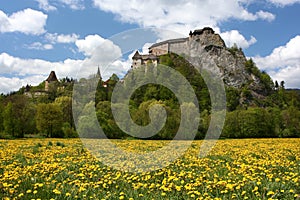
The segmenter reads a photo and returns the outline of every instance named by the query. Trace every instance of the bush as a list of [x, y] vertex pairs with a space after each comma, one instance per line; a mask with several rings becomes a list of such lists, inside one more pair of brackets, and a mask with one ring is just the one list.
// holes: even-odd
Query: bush
[[10, 135], [6, 133], [2, 132], [0, 132], [0, 139], [12, 139], [14, 138]]
[[73, 127], [72, 128], [68, 122], [66, 122], [65, 124], [64, 122], [62, 129], [64, 137], [65, 138], [77, 138], [78, 136], [77, 132], [75, 131]]

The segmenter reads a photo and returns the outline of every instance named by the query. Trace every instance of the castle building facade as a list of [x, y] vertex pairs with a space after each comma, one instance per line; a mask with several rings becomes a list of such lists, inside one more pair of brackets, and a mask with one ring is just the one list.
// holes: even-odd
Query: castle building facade
[[209, 27], [205, 27], [205, 28], [192, 31], [189, 32], [189, 37], [185, 38], [172, 39], [157, 43], [156, 43], [149, 47], [149, 54], [141, 55], [137, 50], [132, 58], [133, 62], [132, 65], [132, 69], [148, 63], [152, 62], [156, 67], [159, 61], [159, 56], [174, 52], [177, 54], [187, 54], [190, 46], [192, 42], [197, 42], [203, 46], [209, 46], [226, 47], [225, 43], [221, 38], [219, 34], [215, 34], [214, 30]]

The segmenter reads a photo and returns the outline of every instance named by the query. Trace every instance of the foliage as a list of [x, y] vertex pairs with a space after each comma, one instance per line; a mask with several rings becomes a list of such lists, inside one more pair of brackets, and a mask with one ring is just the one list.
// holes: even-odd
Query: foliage
[[37, 105], [37, 111], [36, 120], [37, 128], [40, 133], [44, 133], [48, 137], [63, 137], [62, 130], [61, 130], [63, 119], [63, 114], [60, 108], [57, 104], [53, 103], [46, 104], [42, 103]]
[[[103, 81], [100, 76], [92, 76], [88, 78], [83, 78], [78, 81], [67, 77], [49, 86], [49, 91], [40, 95], [34, 95], [30, 98], [24, 95], [25, 87], [18, 91], [7, 95], [0, 95], [0, 137], [11, 138], [20, 138], [34, 134], [45, 134], [49, 137], [77, 137], [72, 112], [81, 113], [81, 110], [72, 110], [72, 95], [76, 97], [76, 103], [84, 107], [83, 114], [79, 120], [82, 124], [77, 129], [84, 133], [81, 137], [99, 138], [99, 134], [95, 128], [99, 124], [108, 138], [129, 138], [128, 134], [122, 131], [115, 121], [111, 109], [111, 97], [115, 86], [121, 79], [114, 73], [108, 80]], [[226, 86], [227, 114], [226, 121], [222, 136], [224, 138], [269, 137], [300, 137], [299, 117], [300, 107], [300, 91], [285, 89], [285, 81], [274, 83], [268, 74], [258, 69], [252, 59], [245, 61], [245, 67], [248, 73], [253, 74], [261, 85], [253, 90], [250, 82], [245, 84], [240, 88]], [[136, 89], [130, 98], [129, 109], [133, 122], [143, 127], [150, 123], [149, 110], [155, 104], [161, 105], [165, 110], [167, 114], [166, 124], [157, 134], [147, 139], [172, 139], [175, 135], [181, 122], [181, 112], [179, 102], [174, 93], [166, 87], [156, 84], [148, 84]], [[186, 78], [193, 88], [198, 100], [198, 106], [201, 111], [196, 139], [204, 138], [210, 122], [211, 114], [211, 101], [208, 89], [200, 73], [188, 62], [182, 57], [175, 54], [160, 55], [160, 64], [168, 66], [174, 69]], [[124, 86], [124, 91], [119, 92], [125, 94], [127, 89], [139, 83], [138, 74], [142, 77], [151, 80], [157, 71], [153, 63], [149, 62], [145, 68], [137, 69], [136, 76], [126, 77], [130, 79], [131, 84]], [[177, 78], [172, 83], [177, 86], [178, 92], [184, 96], [187, 92]], [[45, 86], [45, 81], [39, 85], [31, 87], [30, 92], [41, 92]], [[83, 92], [79, 90], [73, 95], [73, 86], [76, 81]], [[87, 95], [83, 95], [88, 90], [92, 90], [94, 82], [98, 81], [96, 91], [89, 91]], [[240, 50], [235, 46], [229, 49], [235, 54]], [[124, 113], [120, 113], [124, 116], [123, 124], [127, 124], [129, 120]], [[266, 96], [256, 96], [255, 90], [259, 91]], [[95, 110], [98, 121], [91, 115]], [[170, 74], [158, 74], [162, 77], [168, 77]], [[95, 102], [88, 101], [95, 98]], [[48, 113], [49, 110], [54, 110]]]
[[228, 113], [223, 131], [223, 137], [230, 138], [257, 138], [272, 137], [276, 136], [274, 127], [272, 119], [270, 114], [265, 109], [261, 108], [250, 108], [246, 110], [238, 110]]

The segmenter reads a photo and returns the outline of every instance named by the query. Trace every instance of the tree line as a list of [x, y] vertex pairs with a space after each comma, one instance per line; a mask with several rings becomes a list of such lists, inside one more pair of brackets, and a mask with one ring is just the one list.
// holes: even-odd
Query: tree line
[[[108, 81], [104, 81], [99, 77], [90, 77], [90, 79], [98, 79], [96, 92], [89, 94], [95, 96], [94, 101], [84, 103], [82, 114], [79, 119], [79, 125], [76, 130], [73, 119], [72, 104], [73, 84], [86, 85], [90, 80], [85, 78], [69, 81], [63, 80], [51, 86], [47, 94], [35, 97], [28, 97], [24, 95], [24, 87], [14, 93], [6, 95], [0, 95], [0, 138], [8, 138], [37, 137], [78, 137], [77, 131], [87, 133], [86, 137], [100, 137], [91, 128], [94, 122], [90, 111], [96, 110], [97, 120], [108, 138], [127, 138], [132, 137], [120, 129], [114, 118], [111, 108], [113, 106], [121, 107], [126, 105], [112, 105], [111, 98], [115, 86], [119, 81], [118, 75], [113, 74]], [[252, 60], [248, 60], [245, 65], [249, 73], [253, 73], [260, 78], [262, 87], [267, 95], [263, 98], [259, 99], [252, 96], [252, 92], [247, 85], [239, 89], [231, 87], [226, 87], [227, 109], [226, 119], [221, 138], [254, 138], [277, 137], [300, 137], [300, 96], [299, 91], [285, 89], [284, 82], [273, 82], [269, 76], [257, 68]], [[149, 117], [150, 108], [156, 104], [163, 106], [168, 116], [164, 127], [156, 134], [148, 139], [172, 139], [177, 132], [181, 121], [180, 103], [175, 95], [168, 88], [158, 84], [148, 84], [137, 89], [130, 98], [129, 107], [131, 118], [138, 126], [145, 126], [152, 122]], [[192, 86], [198, 99], [198, 106], [187, 102], [184, 106], [192, 110], [197, 106], [200, 111], [200, 116], [194, 119], [199, 121], [196, 139], [204, 138], [210, 122], [211, 114], [211, 104], [208, 90], [200, 74], [179, 56], [171, 55], [165, 55], [160, 57], [160, 62], [173, 68], [184, 76]], [[154, 65], [150, 63], [139, 72], [147, 78], [156, 73]], [[135, 76], [127, 77], [134, 84], [138, 84], [138, 80]], [[122, 123], [127, 124], [129, 119], [124, 116]], [[178, 92], [185, 93], [179, 86]], [[36, 89], [43, 88], [43, 82]], [[132, 87], [128, 83], [126, 87]], [[120, 112], [121, 118], [124, 113]]]

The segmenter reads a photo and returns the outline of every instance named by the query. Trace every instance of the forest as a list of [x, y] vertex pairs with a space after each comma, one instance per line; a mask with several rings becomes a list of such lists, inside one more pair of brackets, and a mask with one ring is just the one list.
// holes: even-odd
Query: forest
[[[31, 95], [26, 95], [26, 87], [22, 87], [19, 91], [0, 95], [0, 138], [46, 137], [69, 138], [78, 137], [77, 130], [89, 130], [91, 123], [89, 110], [94, 107], [100, 125], [108, 138], [121, 139], [133, 138], [119, 128], [114, 119], [111, 109], [111, 98], [115, 85], [121, 80], [115, 73], [106, 81], [102, 80], [101, 75], [96, 74], [89, 77], [76, 80], [66, 77], [57, 82], [51, 84], [49, 90], [45, 93], [34, 95], [45, 87], [45, 82], [30, 88]], [[225, 124], [223, 128], [221, 138], [275, 138], [300, 137], [300, 91], [295, 89], [286, 89], [283, 81], [278, 82], [271, 79], [267, 73], [260, 71], [251, 59], [246, 62], [245, 67], [248, 71], [256, 74], [260, 79], [264, 94], [262, 98], [255, 97], [249, 85], [245, 84], [242, 88], [238, 88], [226, 86], [226, 95], [227, 111]], [[164, 127], [155, 135], [146, 139], [172, 139], [175, 135], [180, 124], [180, 105], [175, 95], [166, 87], [156, 84], [148, 84], [137, 89], [131, 97], [129, 107], [131, 118], [137, 125], [144, 126], [150, 123], [149, 109], [153, 104], [158, 104], [164, 107], [168, 115]], [[203, 139], [209, 126], [211, 115], [211, 104], [210, 95], [201, 75], [180, 56], [169, 54], [160, 57], [160, 63], [172, 67], [183, 75], [191, 83], [198, 100], [198, 106], [200, 111], [199, 122], [196, 139]], [[76, 127], [73, 119], [72, 102], [73, 88], [74, 84], [87, 85], [90, 79], [97, 79], [97, 91], [89, 95], [95, 96], [94, 101], [89, 102], [84, 105], [83, 115], [79, 118], [80, 126]], [[141, 69], [139, 73], [151, 74], [156, 69], [151, 62], [146, 65], [147, 71]], [[97, 134], [88, 136], [98, 138]], [[192, 110], [194, 105], [188, 105]], [[124, 118], [124, 123], [129, 119]]]

